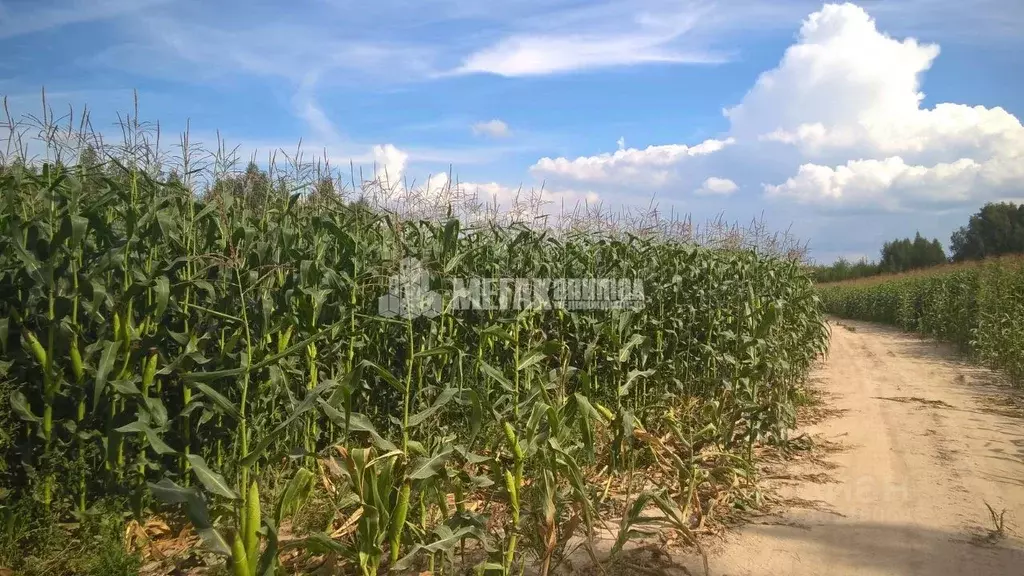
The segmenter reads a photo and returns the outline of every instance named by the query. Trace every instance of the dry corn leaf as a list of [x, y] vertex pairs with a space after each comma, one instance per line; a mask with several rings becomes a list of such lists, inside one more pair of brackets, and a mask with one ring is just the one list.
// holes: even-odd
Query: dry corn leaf
[[360, 507], [341, 523], [343, 524], [331, 534], [331, 539], [337, 539], [353, 531], [356, 524], [362, 516], [364, 509]]

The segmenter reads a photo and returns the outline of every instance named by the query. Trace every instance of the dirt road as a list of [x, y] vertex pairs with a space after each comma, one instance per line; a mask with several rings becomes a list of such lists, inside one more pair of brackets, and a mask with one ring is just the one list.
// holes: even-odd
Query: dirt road
[[[790, 465], [771, 483], [785, 503], [777, 515], [760, 518], [730, 534], [708, 554], [714, 576], [851, 574], [878, 575], [1024, 575], [1024, 423], [1020, 416], [1023, 400], [988, 371], [960, 362], [954, 352], [943, 345], [865, 322], [833, 322], [830, 356], [814, 378], [826, 395], [826, 404], [837, 413], [803, 430], [830, 449], [817, 463]], [[1005, 538], [989, 533], [996, 528], [985, 503], [998, 513], [1005, 509]]]

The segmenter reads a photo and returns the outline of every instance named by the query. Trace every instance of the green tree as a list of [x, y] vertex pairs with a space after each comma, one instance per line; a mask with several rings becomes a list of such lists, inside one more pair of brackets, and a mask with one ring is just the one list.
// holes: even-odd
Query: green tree
[[845, 258], [840, 257], [837, 261], [830, 265], [826, 266], [817, 266], [813, 268], [811, 272], [815, 281], [820, 282], [834, 282], [866, 277], [876, 275], [880, 273], [879, 265], [862, 258], [853, 264]]
[[100, 164], [101, 160], [98, 152], [91, 144], [87, 144], [82, 150], [79, 155], [78, 164], [81, 167], [86, 170], [91, 170]]
[[951, 238], [951, 247], [954, 261], [972, 260], [1009, 253], [1024, 253], [1024, 204], [1020, 205], [1008, 202], [988, 203], [978, 212], [971, 217], [967, 225], [954, 232]]
[[895, 273], [938, 265], [949, 261], [940, 242], [936, 239], [929, 241], [916, 232], [914, 239], [906, 238], [885, 242], [881, 251], [881, 258], [878, 263], [870, 262], [865, 258], [853, 263], [841, 257], [832, 265], [812, 267], [811, 273], [816, 282], [835, 282], [872, 276], [884, 273]]
[[935, 239], [928, 241], [917, 232], [913, 241], [909, 238], [899, 239], [884, 244], [881, 253], [880, 269], [884, 272], [894, 273], [933, 266], [947, 262], [947, 257], [940, 243]]
[[281, 192], [273, 189], [269, 176], [254, 162], [250, 162], [244, 172], [225, 176], [216, 180], [206, 192], [207, 200], [222, 194], [233, 196], [233, 201], [243, 203], [253, 214], [262, 214], [266, 207], [268, 200], [273, 194]]

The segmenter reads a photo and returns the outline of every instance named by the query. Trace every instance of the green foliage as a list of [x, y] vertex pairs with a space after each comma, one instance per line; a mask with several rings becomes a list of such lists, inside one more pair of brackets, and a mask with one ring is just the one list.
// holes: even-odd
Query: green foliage
[[939, 265], [948, 261], [945, 253], [937, 238], [929, 242], [918, 233], [913, 240], [908, 238], [887, 242], [883, 245], [879, 267], [880, 271], [884, 273], [896, 273]]
[[820, 288], [821, 297], [827, 311], [841, 317], [893, 324], [905, 330], [918, 332], [950, 342], [971, 353], [990, 366], [1006, 371], [1015, 382], [1024, 382], [1024, 300], [1024, 259], [1003, 258], [984, 261], [976, 265], [964, 266], [933, 273], [912, 274], [876, 282], [857, 282], [836, 284]]
[[[453, 217], [408, 219], [384, 208], [342, 202], [323, 178], [309, 194], [299, 194], [250, 165], [244, 175], [217, 180], [199, 200], [177, 179], [158, 179], [128, 161], [105, 165], [13, 167], [0, 174], [0, 377], [9, 387], [12, 442], [4, 453], [12, 489], [50, 511], [85, 512], [94, 501], [114, 494], [131, 502], [131, 513], [139, 519], [169, 506], [187, 516], [209, 550], [225, 557], [235, 574], [272, 574], [277, 568], [277, 528], [299, 510], [317, 485], [312, 470], [334, 470], [340, 518], [359, 513], [352, 535], [334, 539], [320, 532], [285, 545], [334, 555], [364, 573], [452, 561], [455, 549], [472, 540], [488, 554], [480, 569], [517, 572], [530, 556], [547, 569], [557, 563], [574, 533], [590, 534], [599, 497], [586, 475], [597, 464], [619, 475], [634, 463], [635, 429], [672, 430], [679, 442], [693, 443], [697, 429], [702, 448], [750, 462], [753, 442], [781, 441], [794, 423], [794, 393], [827, 340], [813, 285], [796, 261], [750, 250], [702, 248], [653, 230], [609, 231], [461, 221]], [[440, 315], [411, 318], [381, 317], [377, 300], [407, 257], [417, 257], [435, 279], [486, 277], [626, 278], [642, 282], [645, 302], [640, 310], [452, 310], [450, 293]], [[710, 477], [694, 468], [703, 461], [694, 454], [680, 464], [687, 472], [664, 490], [691, 492]], [[272, 503], [255, 480], [269, 468], [290, 479]], [[485, 494], [488, 509], [476, 512], [446, 504], [450, 494]], [[511, 506], [515, 516], [490, 529], [487, 520], [494, 506]], [[686, 423], [665, 419], [666, 407], [686, 405]]]
[[142, 563], [138, 553], [127, 550], [124, 544], [125, 530], [121, 515], [113, 502], [105, 501], [97, 503], [91, 513], [83, 517], [73, 531], [58, 523], [59, 518], [53, 512], [47, 513], [37, 501], [22, 501], [2, 507], [3, 525], [0, 535], [0, 566], [25, 576], [129, 576], [137, 574]]
[[881, 270], [880, 265], [863, 258], [854, 263], [849, 262], [847, 259], [841, 257], [832, 264], [825, 266], [812, 266], [810, 272], [815, 282], [820, 283], [826, 283], [842, 281], [873, 276], [880, 274]]
[[812, 267], [811, 273], [815, 281], [819, 283], [837, 282], [873, 276], [886, 273], [896, 273], [931, 267], [949, 262], [945, 253], [937, 238], [929, 241], [917, 233], [914, 239], [906, 238], [885, 242], [881, 250], [881, 259], [876, 263], [862, 259], [854, 264], [841, 257], [833, 265]]
[[976, 260], [1005, 254], [1024, 253], [1024, 204], [1019, 205], [1009, 202], [988, 203], [978, 212], [971, 216], [968, 225], [957, 230], [951, 237], [951, 245], [954, 261]]

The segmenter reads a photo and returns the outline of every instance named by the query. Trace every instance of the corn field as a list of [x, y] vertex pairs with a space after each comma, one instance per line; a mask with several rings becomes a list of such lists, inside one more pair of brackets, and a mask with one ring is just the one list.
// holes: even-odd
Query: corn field
[[[607, 518], [615, 518], [616, 549], [658, 528], [671, 528], [691, 540], [715, 506], [741, 505], [754, 486], [754, 445], [784, 441], [795, 420], [794, 400], [810, 367], [826, 347], [827, 333], [813, 285], [794, 258], [737, 244], [709, 246], [654, 218], [641, 225], [589, 216], [547, 225], [525, 217], [469, 218], [447, 206], [417, 215], [395, 209], [391, 199], [351, 198], [331, 188], [256, 171], [258, 178], [217, 176], [201, 187], [186, 162], [174, 175], [154, 168], [138, 147], [101, 154], [98, 161], [5, 161], [0, 171], [0, 377], [11, 403], [2, 474], [8, 515], [20, 499], [39, 513], [65, 520], [86, 515], [98, 501], [123, 501], [127, 516], [141, 522], [153, 515], [179, 515], [201, 536], [202, 546], [238, 576], [286, 573], [328, 563], [339, 573], [470, 570], [488, 574], [520, 573], [528, 565], [549, 574]], [[643, 306], [635, 310], [453, 310], [443, 278], [627, 278], [643, 283]], [[383, 317], [377, 304], [405, 257], [422, 261], [445, 304], [437, 316]], [[291, 521], [309, 501], [320, 499], [333, 510], [316, 529], [296, 530]]]
[[824, 285], [820, 287], [821, 298], [828, 312], [840, 317], [881, 322], [953, 343], [985, 364], [1005, 372], [1016, 384], [1024, 381], [1024, 261], [1018, 257], [1002, 257], [975, 263], [924, 271], [891, 278]]

